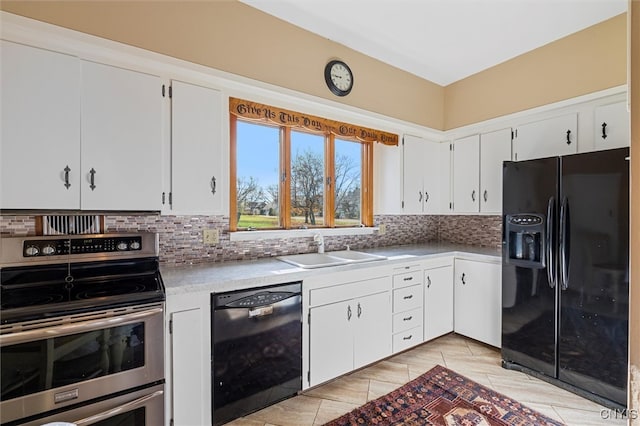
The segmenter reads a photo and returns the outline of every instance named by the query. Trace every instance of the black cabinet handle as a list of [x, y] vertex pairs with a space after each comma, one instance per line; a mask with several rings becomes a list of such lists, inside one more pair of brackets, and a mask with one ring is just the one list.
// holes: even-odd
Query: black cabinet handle
[[412, 339], [412, 335], [408, 335], [410, 336], [403, 337], [403, 340], [410, 340]]
[[71, 170], [68, 165], [63, 169], [64, 171], [64, 178], [65, 182], [64, 185], [67, 190], [68, 190], [71, 185], [70, 186], [69, 177], [69, 173]]
[[419, 202], [422, 202], [423, 194], [422, 196], [422, 191], [419, 191]]
[[567, 130], [566, 135], [566, 141], [567, 145], [570, 145], [571, 143], [570, 134], [571, 136], [571, 130]]
[[475, 201], [475, 195], [476, 191], [474, 190], [473, 190], [471, 195], [472, 201], [476, 202]]
[[352, 313], [350, 305], [348, 305], [347, 314], [348, 321], [350, 321], [351, 317], [352, 317]]
[[403, 318], [403, 321], [408, 321], [412, 320], [412, 316], [407, 317]]
[[488, 198], [488, 192], [486, 189], [483, 194], [484, 201], [487, 202]]
[[92, 191], [96, 188], [95, 181], [95, 177], [96, 171], [92, 168], [89, 173], [90, 173], [90, 188]]
[[427, 191], [424, 192], [425, 198], [425, 203], [428, 202], [429, 198], [429, 195]]
[[216, 191], [216, 179], [214, 175], [211, 179], [210, 183], [212, 195], [215, 195]]
[[608, 123], [604, 122], [602, 124], [602, 138], [605, 139], [606, 139], [608, 135], [606, 134], [606, 130], [607, 124]]
[[465, 277], [465, 273], [462, 273], [461, 280], [463, 285], [466, 285]]
[[407, 295], [409, 296], [404, 296], [403, 299], [407, 300], [412, 299], [413, 295]]
[[403, 281], [410, 281], [414, 278], [411, 276], [409, 277], [407, 277], [403, 278]]
[[431, 284], [431, 281], [430, 276], [427, 276], [427, 288], [430, 288]]

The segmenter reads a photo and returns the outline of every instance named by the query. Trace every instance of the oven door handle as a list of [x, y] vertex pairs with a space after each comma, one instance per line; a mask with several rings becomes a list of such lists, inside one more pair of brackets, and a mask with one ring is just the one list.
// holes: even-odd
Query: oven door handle
[[91, 425], [126, 412], [135, 410], [143, 406], [153, 399], [159, 397], [163, 396], [164, 391], [159, 390], [155, 392], [111, 409], [74, 422], [73, 423], [78, 426]]
[[137, 312], [126, 314], [119, 316], [113, 316], [74, 323], [53, 325], [50, 327], [25, 331], [21, 331], [0, 336], [0, 347], [32, 341], [43, 340], [48, 338], [91, 331], [114, 326], [137, 322], [146, 318], [163, 313], [163, 307], [156, 307]]

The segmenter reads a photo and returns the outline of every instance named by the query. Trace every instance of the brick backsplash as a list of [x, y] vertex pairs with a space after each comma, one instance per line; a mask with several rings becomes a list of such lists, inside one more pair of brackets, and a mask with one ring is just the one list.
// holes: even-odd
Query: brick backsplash
[[35, 235], [35, 216], [0, 216], [0, 237], [13, 236], [30, 236]]
[[438, 234], [439, 241], [460, 244], [465, 244], [477, 246], [500, 248], [502, 239], [502, 216], [471, 216], [451, 215], [449, 216], [437, 216], [438, 220]]
[[[228, 217], [220, 216], [169, 216], [157, 215], [115, 216], [107, 215], [105, 219], [105, 232], [121, 232], [144, 231], [159, 233], [160, 259], [165, 264], [220, 262], [234, 260], [245, 260], [284, 255], [311, 252], [317, 250], [311, 238], [284, 238], [248, 241], [229, 241]], [[501, 216], [433, 216], [411, 215], [379, 215], [374, 218], [375, 225], [385, 224], [386, 228], [385, 234], [325, 236], [325, 246], [327, 251], [343, 249], [348, 245], [353, 249], [359, 249], [440, 241], [492, 247], [499, 247], [501, 238]], [[0, 236], [16, 236], [35, 235], [35, 216], [0, 216]], [[216, 227], [220, 232], [219, 244], [212, 246], [204, 245], [202, 239], [202, 230]]]

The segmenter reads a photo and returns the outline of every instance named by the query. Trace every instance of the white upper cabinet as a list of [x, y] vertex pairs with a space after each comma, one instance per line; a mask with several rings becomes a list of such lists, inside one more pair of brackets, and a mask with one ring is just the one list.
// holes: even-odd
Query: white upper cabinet
[[224, 196], [227, 183], [223, 176], [222, 111], [222, 94], [217, 90], [173, 80], [172, 83], [171, 114], [171, 212], [175, 214], [224, 214]]
[[[420, 214], [424, 213], [433, 214], [440, 213], [444, 204], [442, 190], [442, 177], [449, 174], [448, 152], [442, 150], [442, 144], [406, 134], [403, 139], [403, 212], [410, 214]], [[448, 154], [446, 158], [442, 158], [444, 153]]]
[[2, 96], [1, 203], [2, 209], [30, 209], [159, 211], [161, 206], [162, 153], [161, 126], [161, 85], [158, 77], [110, 66], [84, 61], [72, 56], [8, 42], [2, 40]]
[[480, 175], [480, 137], [478, 134], [459, 139], [453, 141], [453, 210], [458, 213], [478, 213], [480, 204], [480, 187], [479, 183]]
[[80, 62], [76, 57], [4, 41], [0, 41], [1, 59], [1, 96], [0, 199], [0, 207], [4, 209], [77, 209], [80, 203]]
[[627, 109], [627, 103], [624, 101], [596, 107], [594, 112], [595, 118], [594, 122], [595, 126], [594, 132], [595, 146], [596, 150], [626, 147], [630, 145], [630, 118]]
[[557, 156], [577, 153], [577, 112], [519, 126], [516, 130], [513, 146], [514, 156], [514, 161], [521, 161], [530, 159]]
[[82, 83], [81, 132], [82, 144], [81, 201], [82, 209], [93, 210], [161, 210], [162, 175], [162, 83], [159, 77], [111, 66], [86, 61], [82, 61]]
[[493, 213], [500, 214], [502, 210], [502, 165], [504, 161], [511, 160], [511, 146], [512, 132], [511, 127], [493, 132], [481, 134], [480, 139], [480, 211], [484, 213]]
[[380, 143], [374, 143], [374, 214], [397, 214], [402, 213], [402, 146], [391, 146]]

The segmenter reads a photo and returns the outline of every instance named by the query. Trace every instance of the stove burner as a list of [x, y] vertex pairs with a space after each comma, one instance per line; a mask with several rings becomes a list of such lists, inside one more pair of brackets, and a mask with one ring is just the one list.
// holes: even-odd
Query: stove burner
[[39, 294], [29, 290], [18, 293], [14, 293], [3, 297], [0, 306], [3, 311], [9, 309], [28, 306], [32, 306], [50, 304], [63, 302], [65, 299], [64, 295], [60, 294]]
[[79, 300], [84, 299], [100, 298], [101, 297], [117, 295], [137, 293], [143, 292], [147, 289], [143, 284], [131, 283], [118, 283], [116, 285], [100, 288], [93, 288], [86, 290], [77, 292], [75, 295], [75, 299]]

